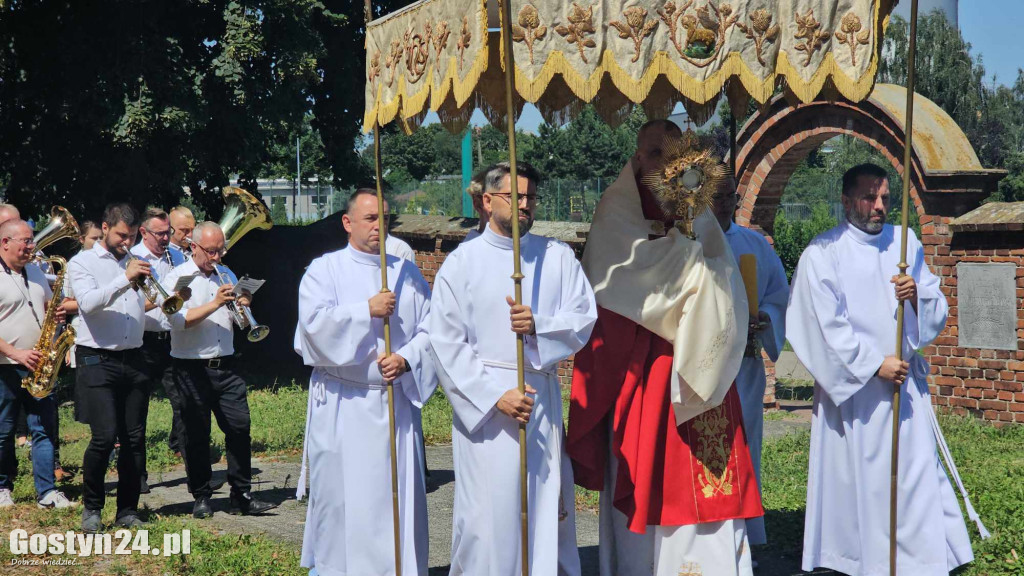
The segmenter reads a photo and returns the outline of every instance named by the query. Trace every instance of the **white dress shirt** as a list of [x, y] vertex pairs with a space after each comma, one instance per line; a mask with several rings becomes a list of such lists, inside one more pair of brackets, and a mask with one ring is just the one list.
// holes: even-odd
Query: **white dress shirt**
[[68, 276], [73, 294], [78, 303], [81, 320], [77, 330], [76, 345], [115, 351], [137, 348], [141, 346], [145, 314], [145, 296], [139, 291], [133, 290], [125, 273], [127, 258], [118, 259], [104, 247], [103, 242], [96, 242], [91, 250], [81, 252], [68, 263]]
[[[131, 248], [131, 253], [137, 257], [149, 263], [151, 267], [151, 274], [158, 282], [162, 282], [174, 267], [185, 263], [185, 257], [179, 252], [172, 252], [169, 248], [162, 257], [156, 256], [141, 242]], [[145, 328], [146, 332], [168, 332], [171, 328], [170, 323], [161, 309], [158, 307], [146, 312]], [[163, 298], [158, 298], [158, 306], [163, 304]]]
[[173, 286], [179, 277], [199, 273], [189, 285], [192, 295], [179, 312], [169, 317], [171, 328], [171, 356], [180, 359], [210, 359], [230, 356], [234, 353], [233, 340], [235, 327], [231, 315], [226, 306], [222, 306], [198, 324], [185, 328], [186, 310], [199, 307], [214, 300], [220, 284], [217, 273], [206, 276], [191, 259], [186, 263], [176, 267], [166, 276], [163, 284], [166, 289]]

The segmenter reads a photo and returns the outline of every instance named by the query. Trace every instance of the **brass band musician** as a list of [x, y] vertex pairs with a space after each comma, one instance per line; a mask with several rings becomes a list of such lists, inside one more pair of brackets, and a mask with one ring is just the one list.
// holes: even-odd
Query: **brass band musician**
[[[56, 402], [51, 394], [41, 398], [33, 397], [21, 384], [28, 372], [37, 370], [43, 356], [35, 347], [42, 331], [47, 308], [52, 297], [51, 289], [42, 271], [31, 263], [35, 256], [35, 243], [31, 228], [21, 219], [13, 206], [3, 205], [0, 210], [6, 221], [0, 224], [0, 263], [3, 269], [3, 277], [0, 281], [0, 508], [13, 506], [12, 491], [17, 468], [14, 442], [15, 422], [19, 407], [24, 407], [32, 440], [31, 454], [37, 503], [40, 508], [64, 508], [76, 505], [55, 487], [53, 433], [57, 416]], [[62, 305], [56, 312], [56, 320], [63, 323], [64, 313]]]
[[[149, 264], [152, 277], [158, 282], [167, 276], [173, 267], [186, 263], [186, 257], [179, 251], [171, 250], [169, 246], [172, 233], [168, 215], [163, 209], [151, 207], [144, 213], [139, 230], [143, 240], [131, 248], [131, 253]], [[166, 314], [160, 308], [161, 302], [147, 302], [144, 326], [143, 343], [141, 350], [151, 383], [154, 387], [162, 383], [169, 396], [172, 393], [165, 382], [170, 364], [170, 334], [171, 326]], [[173, 409], [175, 403], [171, 402], [173, 413], [168, 445], [172, 452], [179, 452], [178, 437], [182, 426], [179, 413]], [[143, 469], [140, 490], [143, 494], [149, 493], [148, 474]]]
[[227, 456], [227, 479], [231, 487], [229, 514], [260, 514], [277, 506], [251, 496], [251, 450], [250, 419], [246, 383], [237, 373], [233, 364], [234, 321], [226, 305], [234, 301], [240, 306], [249, 306], [251, 296], [246, 292], [235, 300], [233, 284], [221, 282], [221, 259], [225, 251], [225, 234], [216, 222], [204, 222], [196, 226], [193, 235], [191, 260], [170, 271], [163, 284], [169, 292], [181, 276], [196, 275], [189, 285], [191, 296], [179, 312], [170, 317], [171, 335], [172, 376], [168, 381], [170, 396], [182, 418], [181, 446], [188, 477], [188, 488], [195, 500], [192, 516], [205, 519], [213, 514], [209, 499], [212, 493], [210, 455], [211, 411], [224, 434]]
[[149, 377], [140, 349], [142, 345], [146, 302], [141, 290], [132, 290], [132, 282], [142, 280], [150, 274], [150, 264], [140, 259], [128, 259], [128, 246], [134, 243], [138, 228], [138, 214], [127, 204], [110, 204], [104, 211], [102, 227], [104, 237], [89, 250], [81, 252], [68, 263], [68, 274], [80, 315], [76, 349], [76, 385], [93, 436], [83, 458], [84, 507], [81, 527], [84, 532], [98, 532], [102, 529], [100, 515], [105, 500], [104, 479], [108, 461], [117, 440], [121, 445], [117, 463], [118, 473], [116, 525], [125, 528], [135, 528], [142, 525], [137, 513], [141, 476], [145, 463], [145, 436], [149, 397]]

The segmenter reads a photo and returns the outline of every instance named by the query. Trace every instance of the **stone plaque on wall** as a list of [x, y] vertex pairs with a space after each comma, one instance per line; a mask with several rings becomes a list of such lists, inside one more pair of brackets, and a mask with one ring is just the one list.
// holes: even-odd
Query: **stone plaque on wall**
[[958, 324], [959, 347], [1006, 350], [1017, 350], [1017, 305], [1015, 276], [1016, 266], [1011, 263], [958, 263], [957, 268]]

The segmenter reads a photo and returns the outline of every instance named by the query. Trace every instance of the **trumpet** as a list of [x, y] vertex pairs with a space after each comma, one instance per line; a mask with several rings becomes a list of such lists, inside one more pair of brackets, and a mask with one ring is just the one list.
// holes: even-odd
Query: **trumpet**
[[[264, 339], [269, 334], [270, 330], [268, 326], [259, 324], [255, 319], [251, 311], [250, 307], [237, 304], [233, 301], [229, 301], [226, 306], [231, 315], [233, 322], [242, 330], [249, 328], [247, 339], [251, 342], [258, 342]], [[215, 269], [217, 273], [220, 285], [230, 284], [234, 284], [229, 272], [223, 266], [215, 265]]]
[[[167, 315], [173, 315], [181, 309], [184, 303], [184, 299], [178, 294], [170, 295], [161, 285], [156, 279], [151, 276], [133, 280], [131, 284], [134, 290], [141, 290], [144, 295], [149, 302], [155, 305], [159, 305], [160, 309]], [[126, 248], [127, 252], [128, 261], [137, 260], [141, 260], [128, 249], [127, 243], [121, 244]], [[162, 303], [158, 304], [162, 300]]]

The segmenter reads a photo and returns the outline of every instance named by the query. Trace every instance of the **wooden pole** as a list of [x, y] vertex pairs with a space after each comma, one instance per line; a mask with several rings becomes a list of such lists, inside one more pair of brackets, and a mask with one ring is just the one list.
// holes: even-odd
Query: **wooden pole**
[[737, 167], [738, 169], [737, 158], [737, 121], [734, 115], [730, 114], [730, 164], [730, 168], [732, 171], [732, 175], [738, 180]]
[[[513, 46], [511, 27], [512, 20], [510, 0], [504, 0], [500, 2], [502, 11], [501, 32], [505, 49], [504, 55], [506, 111], [506, 119], [509, 149], [512, 239], [513, 243], [514, 272], [512, 276], [514, 283], [514, 299], [516, 304], [522, 304], [522, 281], [524, 277], [521, 270], [519, 220], [519, 202], [516, 149], [514, 92], [514, 69]], [[529, 540], [526, 425], [520, 423], [518, 428], [520, 460], [521, 552], [522, 576], [529, 576]], [[525, 394], [524, 363], [524, 335], [517, 334], [516, 342], [517, 360], [517, 380], [519, 393]]]
[[[900, 277], [905, 276], [907, 268], [907, 249], [910, 185], [912, 178], [912, 154], [913, 110], [915, 87], [916, 35], [918, 8], [918, 0], [911, 0], [911, 12], [909, 32], [907, 90], [906, 104], [905, 145], [903, 164], [903, 177], [901, 219], [901, 258], [898, 266]], [[899, 441], [902, 384], [896, 384], [893, 391], [890, 497], [890, 576], [897, 576], [897, 551], [898, 547], [897, 528]], [[903, 355], [905, 301], [898, 301], [897, 321], [896, 358], [902, 362]]]
[[[391, 481], [395, 569], [396, 576], [401, 576], [402, 572], [398, 484], [397, 455], [394, 391], [394, 381], [386, 381], [389, 423], [390, 465]], [[387, 264], [386, 248], [387, 224], [384, 213], [384, 201], [382, 189], [382, 168], [380, 134], [379, 124], [375, 122], [373, 127], [376, 188], [378, 211], [379, 247], [381, 278], [381, 293], [388, 293]], [[392, 349], [389, 317], [383, 317], [383, 328], [385, 351], [385, 358], [390, 357]], [[367, 26], [372, 18], [371, 0], [364, 0], [364, 18]]]

